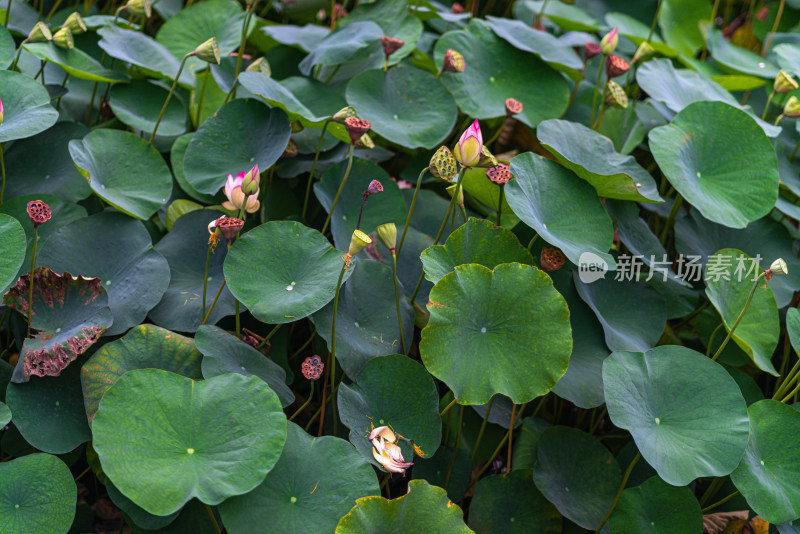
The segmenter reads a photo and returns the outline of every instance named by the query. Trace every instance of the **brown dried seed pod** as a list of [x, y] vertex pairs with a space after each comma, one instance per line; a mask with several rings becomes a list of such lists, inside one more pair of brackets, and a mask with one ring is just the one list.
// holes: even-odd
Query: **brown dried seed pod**
[[344, 123], [352, 142], [354, 143], [360, 139], [362, 135], [366, 134], [369, 130], [371, 126], [370, 122], [366, 120], [355, 117], [349, 117], [344, 120]]
[[612, 55], [607, 58], [606, 63], [606, 72], [608, 77], [611, 78], [617, 77], [627, 73], [630, 67], [629, 63], [621, 57], [614, 55]]
[[487, 169], [486, 172], [487, 177], [493, 182], [497, 184], [504, 184], [508, 182], [513, 176], [509, 169], [508, 165], [500, 162], [497, 166]]
[[551, 246], [546, 246], [541, 249], [540, 262], [542, 270], [549, 272], [555, 271], [563, 267], [566, 261], [566, 258], [564, 254], [559, 248]]

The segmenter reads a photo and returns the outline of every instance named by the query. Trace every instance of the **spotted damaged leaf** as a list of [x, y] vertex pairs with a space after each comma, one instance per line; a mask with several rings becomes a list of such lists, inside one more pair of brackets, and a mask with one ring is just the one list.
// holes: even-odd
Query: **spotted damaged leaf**
[[[90, 347], [112, 324], [112, 315], [108, 303], [108, 298], [99, 278], [86, 278], [65, 272], [60, 275], [45, 267], [38, 267], [33, 274], [33, 291], [31, 328], [39, 331], [33, 337], [25, 339], [22, 350], [10, 381], [18, 383], [28, 382], [32, 376], [57, 376], [73, 361]], [[27, 317], [30, 274], [26, 274], [4, 295], [2, 303]]]

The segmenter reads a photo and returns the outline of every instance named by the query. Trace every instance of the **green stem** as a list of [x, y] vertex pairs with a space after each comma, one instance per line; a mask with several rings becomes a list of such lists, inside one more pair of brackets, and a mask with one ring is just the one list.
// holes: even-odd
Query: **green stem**
[[207, 254], [204, 273], [204, 277], [202, 297], [202, 303], [201, 320], [205, 317], [206, 309], [207, 286], [208, 278], [208, 273], [210, 261], [211, 251], [211, 246], [209, 243]]
[[535, 19], [534, 22], [533, 27], [537, 27], [539, 24], [541, 20], [541, 18], [544, 13], [547, 4], [549, 0], [544, 0], [544, 1], [541, 8], [537, 14]]
[[601, 57], [601, 63], [598, 70], [598, 74], [594, 90], [592, 104], [592, 111], [589, 125], [594, 124], [595, 117], [596, 103], [597, 98], [601, 79], [606, 59], [606, 55], [604, 53]]
[[[513, 435], [514, 425], [510, 424], [508, 431], [508, 445], [507, 464], [506, 475], [511, 472], [512, 466], [512, 453]], [[515, 419], [516, 404], [512, 404], [511, 422], [513, 422]]]
[[214, 514], [212, 509], [208, 504], [204, 504], [210, 518], [216, 534], [221, 534], [221, 531]]
[[306, 408], [311, 401], [313, 397], [314, 389], [314, 385], [315, 381], [312, 380], [310, 384], [310, 391], [309, 395], [307, 399], [301, 406], [288, 420], [293, 421], [296, 417], [298, 415]]
[[202, 325], [206, 324], [209, 318], [211, 313], [215, 306], [222, 291], [226, 284], [226, 280], [223, 280], [223, 282], [220, 286], [212, 302], [210, 307], [207, 312], [201, 324]]
[[244, 51], [246, 44], [247, 34], [247, 30], [252, 13], [252, 4], [248, 3], [247, 5], [246, 12], [243, 23], [242, 33], [239, 50], [238, 51], [233, 85], [232, 90], [232, 97], [235, 98], [236, 94], [236, 90], [238, 83], [238, 77], [240, 73], [242, 64]]
[[277, 332], [284, 323], [281, 323], [274, 326], [272, 330], [261, 340], [257, 348], [260, 349], [264, 348], [268, 342]]
[[442, 417], [448, 413], [452, 406], [456, 404], [457, 400], [455, 397], [440, 413], [440, 417]]
[[779, 25], [785, 5], [785, 0], [780, 0], [780, 2], [774, 23], [771, 31], [761, 53], [761, 57], [763, 58], [766, 56]]
[[312, 343], [316, 335], [316, 331], [312, 327], [311, 334], [308, 339], [287, 359], [292, 360], [300, 354]]
[[186, 61], [191, 56], [195, 53], [191, 52], [185, 55], [182, 60], [170, 90], [158, 117], [153, 131], [147, 144], [152, 144], [161, 121], [170, 100], [175, 90]]
[[302, 212], [302, 218], [305, 219], [314, 175], [322, 145], [326, 129], [332, 118], [328, 118], [324, 123], [311, 169], [309, 176], [305, 194], [304, 202]]
[[665, 225], [661, 233], [660, 238], [661, 243], [665, 244], [669, 230], [673, 225], [679, 209], [683, 202], [683, 198], [679, 193], [675, 199], [671, 208]]
[[769, 95], [761, 117], [762, 120], [765, 120], [770, 104], [775, 94], [776, 94], [774, 90], [769, 94]]
[[332, 215], [347, 180], [349, 176], [352, 165], [354, 149], [355, 145], [351, 144], [347, 155], [348, 161], [345, 172], [330, 209], [323, 226], [321, 232], [324, 235], [330, 222]]
[[535, 243], [539, 236], [538, 234], [533, 234], [535, 235], [531, 238], [527, 247], [528, 252], [530, 252], [533, 245]]
[[[348, 266], [345, 261], [340, 273], [334, 298], [331, 340], [331, 366], [330, 370], [331, 384], [331, 391], [335, 391], [336, 346], [336, 327], [339, 297], [343, 278]], [[332, 400], [333, 435], [338, 437], [338, 420], [335, 395]]]
[[712, 349], [714, 340], [716, 335], [720, 329], [724, 326], [724, 322], [722, 322], [713, 330], [709, 340], [709, 343], [706, 352], [706, 357], [710, 357], [710, 353]]
[[780, 401], [781, 403], [785, 403], [791, 399], [800, 388], [800, 384], [798, 384], [793, 390]]
[[208, 83], [209, 78], [212, 77], [212, 74], [209, 67], [205, 74], [198, 98], [197, 105], [197, 115], [195, 121], [195, 127], [200, 124], [202, 117], [202, 105]]
[[624, 474], [620, 485], [610, 508], [601, 522], [595, 531], [595, 533], [599, 533], [602, 528], [608, 520], [616, 506], [631, 474], [635, 465], [641, 457], [641, 453], [639, 451], [630, 463]]
[[29, 338], [30, 336], [32, 316], [32, 303], [34, 279], [34, 270], [38, 238], [38, 226], [34, 224], [31, 265], [29, 277], [29, 295], [27, 315], [27, 332], [26, 337]]
[[772, 399], [777, 400], [784, 395], [786, 391], [796, 380], [798, 376], [798, 371], [800, 371], [800, 360], [798, 360], [786, 376], [786, 378], [782, 384], [777, 388], [773, 395]]
[[[504, 433], [503, 438], [500, 442], [487, 462], [483, 466], [479, 472], [473, 478], [465, 493], [469, 491], [478, 481], [483, 474], [489, 467], [500, 452], [508, 439], [508, 433]], [[517, 418], [521, 416], [527, 404], [522, 404], [517, 414]], [[512, 419], [510, 424], [513, 429], [516, 423], [516, 419]]]
[[704, 513], [713, 509], [721, 505], [735, 497], [740, 493], [738, 489], [724, 498], [700, 510]]
[[7, 27], [10, 19], [10, 11], [12, 3], [12, 0], [8, 0], [6, 11], [5, 21], [4, 26]]
[[[713, 6], [711, 16], [711, 23], [708, 29], [709, 33], [714, 27], [716, 18], [719, 6], [719, 0], [715, 0]], [[704, 62], [706, 59], [708, 51], [707, 42], [701, 54], [700, 61]]]
[[716, 493], [723, 482], [725, 478], [715, 478], [704, 492], [699, 501], [700, 507], [704, 506], [707, 501]]
[[421, 172], [418, 177], [411, 203], [404, 227], [399, 244], [396, 248], [397, 255], [399, 255], [403, 245], [405, 238], [415, 206], [417, 198], [421, 185], [422, 179], [425, 173], [430, 167], [425, 167]]
[[397, 272], [397, 255], [393, 250], [392, 255], [392, 271], [393, 275], [396, 304], [398, 322], [400, 333], [400, 337], [403, 354], [407, 354], [407, 350], [405, 341], [400, 305]]
[[483, 419], [479, 432], [478, 436], [474, 445], [470, 460], [473, 462], [476, 454], [487, 424], [493, 405], [494, 400], [495, 396], [492, 396], [489, 401], [486, 412]]
[[501, 226], [501, 221], [502, 207], [504, 199], [504, 188], [505, 184], [501, 182], [500, 186], [500, 190], [498, 207], [497, 214], [497, 226]]
[[734, 332], [748, 308], [750, 304], [761, 277], [763, 277], [765, 273], [761, 273], [754, 282], [744, 307], [724, 340], [712, 358], [715, 362], [732, 336]]
[[652, 39], [657, 22], [659, 13], [664, 0], [659, 0], [657, 7], [651, 27], [648, 35], [647, 42], [649, 43]]
[[443, 489], [447, 489], [452, 472], [459, 446], [463, 419], [464, 410], [464, 406], [462, 404], [460, 407], [458, 420], [457, 427], [457, 431], [453, 451], [444, 482]]

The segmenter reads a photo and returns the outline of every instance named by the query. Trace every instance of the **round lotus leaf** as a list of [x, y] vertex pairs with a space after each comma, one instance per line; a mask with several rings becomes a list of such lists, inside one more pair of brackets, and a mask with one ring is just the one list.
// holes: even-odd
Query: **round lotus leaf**
[[277, 461], [286, 439], [286, 420], [277, 397], [265, 383], [256, 377], [228, 373], [201, 382], [158, 369], [141, 369], [127, 372], [105, 393], [93, 420], [93, 446], [99, 456], [105, 473], [123, 494], [153, 515], [170, 515], [194, 497], [207, 504], [215, 505], [232, 496], [246, 493], [258, 486]]
[[649, 479], [639, 486], [624, 490], [608, 522], [611, 532], [647, 532], [655, 534], [682, 534], [692, 532], [701, 532], [703, 528], [703, 515], [697, 500], [689, 488], [671, 486], [656, 476]]
[[175, 140], [170, 153], [170, 161], [172, 170], [176, 180], [183, 191], [193, 199], [209, 204], [217, 204], [218, 202], [215, 196], [199, 193], [186, 179], [184, 171], [183, 161], [188, 145], [195, 132], [190, 132], [179, 137]]
[[708, 47], [715, 62], [727, 72], [732, 71], [756, 76], [764, 78], [773, 79], [778, 76], [779, 71], [778, 67], [751, 50], [734, 45], [715, 28], [709, 28]]
[[534, 263], [533, 257], [519, 242], [516, 236], [509, 230], [497, 226], [485, 219], [468, 218], [470, 219], [450, 235], [444, 245], [431, 246], [422, 252], [421, 259], [424, 266], [426, 278], [435, 283], [454, 270], [455, 266], [470, 263], [479, 264], [493, 270], [498, 264], [515, 262], [530, 265]]
[[[777, 161], [771, 142], [760, 127], [744, 112], [721, 102], [697, 102], [688, 106], [677, 115], [670, 124], [650, 131], [650, 149], [659, 166], [677, 191], [709, 220], [734, 228], [741, 228], [769, 213], [777, 201], [779, 176]], [[735, 152], [729, 149], [735, 144]]]
[[495, 475], [481, 479], [475, 487], [475, 493], [470, 505], [468, 525], [477, 532], [502, 534], [511, 533], [523, 533], [560, 534], [562, 527], [562, 516], [553, 504], [546, 499], [534, 484], [530, 469], [516, 469], [507, 475]]
[[[194, 332], [203, 321], [202, 299], [205, 264], [208, 248], [209, 234], [207, 230], [208, 224], [222, 215], [219, 211], [198, 210], [185, 214], [176, 221], [171, 231], [156, 244], [155, 249], [167, 259], [171, 273], [170, 283], [159, 304], [149, 313], [149, 317], [158, 325], [175, 331]], [[206, 313], [224, 280], [223, 265], [228, 250], [224, 242], [217, 245], [211, 255], [209, 264], [206, 294]], [[207, 323], [214, 324], [224, 317], [235, 313], [235, 300], [228, 287], [223, 287], [218, 300], [212, 311]]]
[[0, 142], [26, 138], [42, 132], [54, 124], [58, 117], [58, 113], [50, 104], [50, 97], [43, 85], [26, 75], [14, 71], [2, 70], [0, 74], [0, 87], [2, 87], [3, 120], [0, 126]]
[[22, 265], [25, 258], [26, 248], [26, 238], [25, 233], [20, 223], [12, 217], [4, 214], [0, 214], [0, 293], [5, 293], [5, 290], [17, 279], [17, 275]]
[[5, 462], [0, 464], [0, 534], [67, 532], [72, 524], [75, 514], [75, 505], [77, 498], [77, 488], [67, 465], [57, 457], [47, 454], [36, 453]]
[[[31, 328], [39, 331], [33, 336], [25, 339], [12, 380], [17, 383], [26, 382], [33, 376], [56, 376], [68, 365], [100, 338], [113, 322], [112, 313], [108, 306], [108, 297], [98, 278], [73, 277], [68, 271], [60, 275], [45, 267], [39, 267], [34, 270]], [[30, 286], [30, 275], [26, 274], [3, 296], [3, 303], [27, 317]]]
[[257, 534], [263, 531], [265, 513], [269, 518], [269, 528], [277, 532], [332, 532], [341, 518], [355, 505], [356, 499], [372, 495], [380, 495], [377, 478], [374, 471], [346, 441], [332, 436], [312, 437], [295, 424], [289, 422], [286, 443], [281, 456], [262, 484], [250, 493], [226, 500], [219, 508], [222, 519], [230, 534]]
[[409, 441], [413, 441], [418, 456], [429, 457], [435, 453], [441, 441], [441, 424], [439, 416], [439, 401], [436, 385], [423, 366], [408, 357], [398, 354], [370, 359], [359, 374], [355, 383], [349, 386], [344, 384], [339, 387], [338, 400], [339, 415], [344, 423], [350, 430], [349, 438], [359, 452], [373, 462], [372, 444], [367, 438], [374, 427], [388, 426], [402, 438], [399, 442], [405, 458], [410, 462], [412, 455]]
[[[334, 298], [338, 280], [343, 264], [342, 252], [335, 250], [321, 233], [296, 222], [284, 221], [271, 221], [244, 234], [234, 244], [225, 263], [225, 278], [233, 295], [243, 303], [258, 320], [269, 324], [289, 323], [314, 313]], [[352, 266], [348, 268], [344, 280], [352, 273]]]
[[[168, 94], [168, 90], [161, 86], [145, 80], [135, 80], [129, 84], [114, 84], [109, 93], [109, 104], [116, 117], [125, 124], [148, 135], [152, 133]], [[179, 98], [171, 98], [158, 126], [157, 134], [161, 136], [175, 136], [183, 134], [186, 130], [187, 113], [183, 103]]]
[[286, 113], [280, 109], [270, 109], [263, 103], [253, 99], [236, 99], [224, 105], [201, 125], [189, 143], [184, 158], [184, 170], [187, 181], [200, 193], [215, 194], [225, 185], [226, 175], [249, 171], [256, 163], [261, 171], [265, 171], [276, 162], [286, 149], [290, 136], [290, 126]]
[[191, 339], [154, 325], [144, 324], [131, 329], [122, 339], [106, 344], [91, 356], [81, 369], [81, 381], [86, 415], [91, 422], [104, 395], [122, 375], [131, 370], [150, 368], [160, 369], [195, 379], [202, 378], [200, 364], [202, 356]]
[[512, 159], [510, 169], [515, 178], [506, 185], [505, 193], [509, 203], [515, 214], [549, 243], [560, 248], [573, 263], [578, 266], [580, 255], [585, 252], [593, 252], [611, 266], [615, 265], [614, 258], [608, 253], [614, 237], [613, 225], [598, 197], [597, 193], [591, 186], [568, 169], [549, 159], [527, 152]]
[[678, 486], [688, 485], [695, 478], [727, 475], [737, 467], [747, 444], [748, 424], [746, 404], [736, 383], [723, 367], [701, 354], [681, 346], [661, 346], [643, 353], [616, 351], [603, 363], [603, 374], [606, 402], [610, 418], [616, 426], [629, 430], [643, 457], [667, 483]]
[[800, 451], [795, 445], [795, 431], [800, 423], [800, 413], [794, 408], [773, 400], [762, 400], [751, 405], [748, 411], [750, 422], [750, 435], [743, 459], [731, 476], [731, 480], [755, 512], [770, 523], [785, 523], [796, 519], [800, 513]]
[[558, 161], [594, 187], [598, 195], [603, 197], [651, 203], [663, 202], [658, 192], [656, 184], [651, 175], [631, 156], [623, 156], [616, 151], [611, 140], [581, 124], [564, 120], [554, 119], [543, 122], [537, 129], [537, 134], [543, 146], [552, 153]]
[[619, 465], [609, 451], [598, 441], [588, 434], [578, 429], [562, 426], [555, 426], [545, 430], [539, 438], [537, 449], [538, 463], [533, 466], [533, 479], [536, 486], [546, 499], [555, 505], [559, 512], [570, 520], [587, 529], [597, 528], [611, 505], [621, 481], [621, 471]]
[[[63, 121], [57, 123], [43, 132], [15, 143], [5, 153], [5, 159], [7, 178], [5, 199], [37, 193], [55, 195], [64, 201], [76, 202], [90, 196], [92, 191], [84, 178], [75, 167], [69, 152], [68, 145], [71, 140], [81, 140], [90, 130], [78, 123]], [[41, 157], [45, 152], [48, 157]]]
[[356, 108], [360, 117], [371, 122], [373, 131], [389, 141], [410, 148], [434, 148], [443, 141], [454, 127], [457, 116], [457, 107], [452, 97], [441, 83], [429, 72], [410, 66], [399, 66], [388, 71], [375, 69], [365, 71], [353, 78], [348, 85], [346, 96], [348, 104]]
[[165, 162], [157, 150], [135, 134], [120, 130], [100, 129], [89, 133], [80, 141], [74, 140], [69, 142], [69, 151], [76, 166], [97, 195], [121, 211], [139, 219], [145, 220], [152, 216], [167, 200], [172, 190], [172, 176]]
[[269, 358], [265, 358], [264, 354], [225, 331], [213, 326], [204, 325], [198, 328], [195, 337], [197, 348], [203, 355], [202, 366], [203, 377], [207, 379], [216, 376], [227, 373], [238, 373], [245, 376], [254, 375], [265, 381], [276, 394], [284, 408], [292, 404], [295, 399], [293, 392], [286, 384], [286, 371]]
[[0, 31], [0, 68], [6, 69], [12, 63], [16, 48], [16, 45], [13, 38], [5, 26]]
[[[705, 272], [706, 294], [724, 321], [726, 334], [736, 322], [747, 302], [756, 277], [763, 272], [749, 256], [736, 249], [723, 249], [709, 257]], [[753, 361], [762, 370], [775, 376], [779, 376], [770, 359], [777, 346], [780, 334], [780, 320], [775, 298], [767, 283], [765, 288], [756, 288], [746, 312], [738, 324], [731, 338]]]
[[442, 65], [446, 49], [454, 49], [465, 57], [465, 70], [459, 73], [443, 72], [440, 80], [454, 96], [462, 113], [477, 119], [486, 119], [505, 116], [505, 99], [514, 98], [523, 104], [523, 111], [514, 117], [530, 127], [534, 127], [542, 121], [561, 116], [566, 109], [569, 98], [569, 86], [563, 77], [535, 55], [515, 47], [493, 33], [488, 23], [478, 19], [472, 19], [466, 29], [445, 33], [437, 42], [433, 53], [437, 66]]
[[26, 43], [22, 45], [25, 50], [45, 62], [51, 62], [59, 66], [68, 74], [74, 78], [96, 82], [124, 82], [130, 80], [125, 72], [119, 69], [113, 70], [105, 67], [93, 57], [76, 47], [69, 49], [61, 48], [50, 41], [48, 42]]
[[[336, 333], [336, 355], [338, 363], [349, 377], [355, 378], [366, 363], [374, 357], [401, 353], [402, 351], [395, 299], [394, 284], [391, 268], [379, 262], [362, 259], [357, 262], [353, 273], [340, 291], [337, 314]], [[332, 329], [333, 305], [332, 301], [310, 317], [318, 333], [330, 346]], [[407, 299], [404, 288], [399, 287], [400, 307], [405, 341], [410, 345], [414, 332], [414, 312]]]
[[420, 355], [429, 372], [447, 384], [453, 391], [461, 404], [484, 404], [496, 393], [504, 394], [517, 404], [525, 403], [548, 392], [566, 371], [572, 346], [572, 333], [569, 323], [569, 312], [562, 296], [553, 288], [551, 279], [536, 267], [514, 263], [498, 265], [494, 270], [475, 264], [456, 266], [454, 271], [441, 279], [431, 290], [428, 306], [430, 316], [428, 324], [422, 331]]
[[336, 534], [378, 534], [387, 532], [424, 532], [428, 534], [469, 534], [473, 532], [464, 523], [462, 509], [450, 501], [443, 489], [430, 485], [423, 480], [411, 480], [408, 485], [409, 490], [407, 494], [395, 499], [389, 500], [379, 496], [365, 497], [358, 499], [354, 508], [340, 520], [336, 529]]
[[67, 271], [100, 278], [108, 296], [108, 304], [114, 319], [106, 335], [119, 335], [143, 321], [150, 310], [158, 304], [170, 281], [170, 271], [166, 259], [153, 249], [150, 236], [142, 222], [122, 214], [109, 211], [78, 220], [57, 230], [40, 250], [37, 260], [38, 265], [47, 266], [58, 272]]
[[14, 424], [28, 443], [39, 450], [54, 454], [63, 454], [73, 450], [81, 444], [92, 439], [84, 409], [79, 375], [81, 359], [73, 365], [68, 366], [58, 377], [32, 377], [28, 383], [9, 383], [6, 392], [6, 401], [14, 416]]

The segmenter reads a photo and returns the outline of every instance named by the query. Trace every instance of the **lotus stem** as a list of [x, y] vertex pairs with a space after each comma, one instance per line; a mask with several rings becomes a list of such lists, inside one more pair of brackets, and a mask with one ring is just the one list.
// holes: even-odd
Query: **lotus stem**
[[211, 250], [211, 244], [208, 245], [207, 255], [205, 265], [203, 285], [202, 300], [201, 320], [203, 320], [205, 316], [206, 310], [206, 305], [207, 287], [209, 266], [210, 262]]
[[261, 339], [259, 344], [257, 348], [260, 349], [266, 346], [269, 341], [277, 332], [284, 323], [281, 323], [274, 326], [272, 330], [262, 339]]
[[762, 113], [761, 120], [765, 120], [770, 104], [775, 94], [776, 94], [774, 90], [769, 94], [766, 104]]
[[[509, 428], [508, 435], [508, 447], [507, 464], [506, 475], [511, 472], [512, 466], [512, 454], [513, 434], [514, 426], [512, 423]], [[512, 404], [511, 422], [513, 422], [515, 419], [516, 404]]]
[[683, 202], [683, 198], [679, 193], [675, 199], [671, 208], [665, 225], [661, 233], [660, 238], [661, 243], [665, 245], [667, 237], [670, 228], [672, 228], [679, 209]]
[[734, 332], [747, 310], [751, 302], [760, 279], [766, 274], [762, 272], [756, 279], [754, 282], [744, 307], [738, 316], [735, 322], [720, 346], [712, 358], [715, 362], [732, 336]]
[[470, 460], [474, 461], [479, 445], [481, 441], [489, 418], [493, 405], [494, 400], [494, 396], [492, 396], [489, 401], [486, 412], [483, 419], [479, 432], [478, 436], [474, 445]]
[[[719, 6], [719, 0], [715, 0], [713, 6], [711, 16], [711, 24], [709, 30], [714, 28], [716, 16], [717, 15]], [[705, 47], [704, 45], [701, 55], [700, 60], [702, 62], [706, 61], [708, 51], [707, 42]]]
[[351, 171], [354, 149], [355, 145], [351, 144], [347, 155], [348, 161], [344, 175], [333, 201], [321, 231], [322, 234], [325, 234], [335, 208], [347, 180]]
[[766, 55], [771, 45], [773, 39], [776, 33], [784, 10], [785, 4], [785, 0], [780, 0], [780, 2], [774, 23], [763, 49], [762, 48], [761, 56], [763, 59]]
[[221, 534], [221, 531], [213, 512], [212, 508], [207, 504], [203, 503], [208, 513], [215, 531], [215, 534]]
[[541, 18], [544, 13], [546, 7], [549, 0], [544, 0], [541, 7], [534, 20], [533, 27], [536, 28], [538, 27], [541, 21]]
[[713, 342], [719, 330], [724, 326], [724, 322], [722, 322], [713, 330], [709, 340], [708, 346], [706, 352], [706, 357], [710, 357], [710, 353], [713, 346]]
[[721, 505], [735, 497], [740, 493], [738, 489], [724, 498], [706, 507], [700, 511], [704, 513], [713, 509]]
[[210, 67], [205, 74], [198, 98], [197, 105], [197, 115], [194, 120], [195, 127], [198, 126], [202, 117], [202, 106], [208, 82], [208, 80], [212, 75]]
[[325, 120], [323, 125], [314, 159], [312, 165], [307, 184], [304, 201], [302, 212], [302, 218], [305, 219], [314, 175], [326, 130], [331, 118]]
[[[333, 303], [332, 333], [331, 334], [331, 365], [330, 369], [331, 385], [331, 390], [335, 391], [336, 341], [336, 325], [339, 297], [343, 278], [349, 264], [345, 262], [342, 267], [339, 277]], [[338, 435], [338, 420], [335, 395], [332, 401], [332, 408], [334, 437]]]
[[611, 506], [600, 524], [595, 531], [596, 534], [599, 533], [602, 528], [608, 520], [616, 506], [631, 474], [636, 464], [641, 457], [641, 452], [638, 452], [630, 463], [624, 474], [620, 485]]
[[464, 410], [464, 406], [460, 405], [459, 414], [457, 426], [457, 430], [455, 440], [452, 457], [449, 463], [443, 487], [443, 489], [447, 490], [448, 485], [459, 447], [459, 445], [461, 434]]
[[395, 295], [397, 314], [399, 330], [400, 330], [400, 337], [402, 350], [404, 355], [407, 354], [406, 341], [405, 343], [404, 335], [399, 296], [398, 280], [397, 275], [397, 257], [396, 252], [392, 252], [392, 268], [394, 284]]
[[223, 281], [218, 290], [201, 324], [202, 325], [206, 324], [209, 318], [211, 313], [215, 306], [222, 291], [226, 284], [226, 280]]
[[7, 27], [10, 19], [10, 11], [12, 4], [12, 0], [8, 0], [7, 5], [4, 26]]
[[599, 90], [600, 83], [606, 59], [606, 55], [602, 53], [601, 61], [594, 90], [592, 104], [592, 111], [589, 125], [594, 124], [595, 117], [596, 103], [597, 98]]
[[246, 6], [246, 13], [243, 22], [242, 33], [239, 50], [238, 51], [233, 84], [232, 91], [232, 97], [235, 98], [238, 84], [238, 77], [240, 73], [242, 64], [243, 56], [246, 44], [247, 35], [247, 31], [252, 13], [252, 4], [248, 2]]
[[33, 286], [34, 284], [34, 269], [37, 249], [38, 237], [38, 229], [36, 224], [34, 224], [33, 240], [32, 247], [32, 255], [29, 279], [29, 288], [27, 316], [27, 332], [26, 337], [29, 338], [31, 333], [32, 311]]
[[163, 116], [167, 108], [169, 102], [175, 90], [186, 61], [190, 56], [194, 55], [194, 52], [190, 52], [183, 57], [176, 75], [170, 90], [158, 117], [153, 131], [148, 142], [151, 146], [155, 137], [155, 136]]
[[313, 341], [316, 335], [316, 330], [312, 327], [310, 336], [308, 338], [288, 359], [290, 361], [292, 360], [302, 353]]
[[700, 507], [704, 506], [707, 501], [716, 494], [719, 488], [722, 484], [724, 479], [722, 478], [714, 478], [707, 488], [704, 492], [699, 501]]
[[659, 0], [650, 29], [647, 39], [648, 44], [652, 39], [657, 22], [659, 13], [663, 3], [663, 0]]
[[309, 395], [307, 399], [301, 406], [288, 420], [293, 421], [308, 405], [311, 401], [313, 397], [314, 389], [314, 385], [315, 381], [312, 380], [310, 384], [310, 391]]
[[306, 428], [306, 431], [310, 427], [311, 423], [318, 414], [320, 415], [320, 421], [318, 429], [318, 437], [322, 436], [327, 398], [326, 394], [327, 390], [327, 378], [330, 373], [330, 367], [331, 355], [329, 351], [325, 367], [325, 374], [323, 378], [323, 386], [322, 397], [323, 401], [317, 413], [313, 415]]
[[423, 177], [425, 173], [429, 168], [425, 167], [421, 172], [418, 177], [413, 196], [412, 195], [412, 200], [400, 240], [399, 244], [396, 248], [397, 255], [399, 255], [403, 245], [404, 241], [410, 222], [415, 206], [418, 194], [421, 186], [421, 182]]
[[454, 398], [440, 413], [440, 417], [442, 417], [448, 413], [448, 412], [452, 407], [452, 406], [456, 404], [457, 400], [455, 397]]
[[502, 207], [504, 199], [504, 191], [505, 183], [500, 184], [500, 190], [498, 207], [497, 214], [497, 226], [501, 226]]

